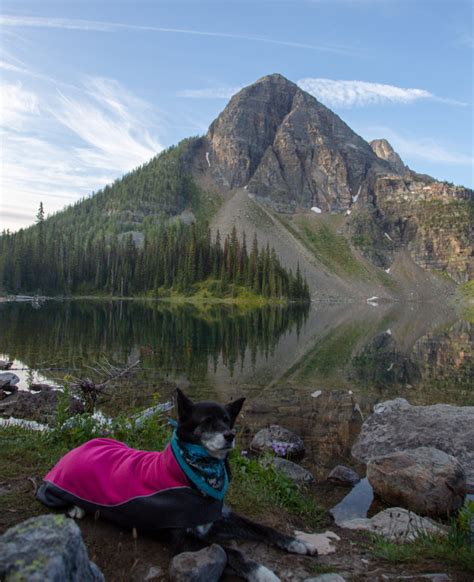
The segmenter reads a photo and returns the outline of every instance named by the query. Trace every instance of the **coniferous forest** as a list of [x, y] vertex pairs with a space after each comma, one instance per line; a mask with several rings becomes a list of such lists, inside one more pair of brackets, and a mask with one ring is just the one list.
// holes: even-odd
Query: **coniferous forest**
[[94, 238], [80, 233], [59, 235], [52, 229], [46, 229], [40, 211], [36, 227], [12, 234], [4, 233], [0, 238], [0, 284], [5, 291], [13, 293], [34, 293], [50, 295], [89, 294], [106, 294], [116, 296], [149, 295], [164, 296], [171, 290], [190, 295], [196, 283], [207, 281], [214, 296], [224, 296], [239, 286], [267, 298], [309, 301], [309, 288], [298, 267], [295, 273], [282, 267], [274, 250], [268, 247], [260, 249], [255, 235], [249, 250], [244, 232], [240, 240], [235, 229], [222, 241], [218, 231], [214, 239], [209, 229], [176, 221], [151, 227], [145, 232], [143, 242], [135, 244], [133, 234]]
[[[214, 195], [199, 188], [187, 169], [187, 161], [198, 140], [192, 137], [167, 150], [102, 190], [47, 218], [41, 203], [33, 226], [14, 233], [4, 232], [0, 237], [0, 291], [11, 293], [62, 295], [162, 296], [177, 293], [191, 295], [196, 292], [195, 285], [204, 281], [211, 296], [222, 297], [239, 292], [239, 288], [267, 298], [309, 302], [308, 286], [297, 265], [295, 273], [282, 267], [274, 250], [267, 247], [260, 248], [255, 237], [249, 244], [244, 233], [233, 232], [222, 240], [218, 232], [212, 238], [206, 220], [213, 212], [216, 201]], [[187, 209], [196, 221], [192, 225], [179, 217]]]

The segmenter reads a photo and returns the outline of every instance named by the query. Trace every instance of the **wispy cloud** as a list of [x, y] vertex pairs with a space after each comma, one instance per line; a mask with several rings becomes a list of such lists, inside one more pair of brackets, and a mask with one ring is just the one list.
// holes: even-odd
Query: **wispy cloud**
[[24, 27], [51, 28], [82, 31], [111, 32], [133, 31], [178, 34], [248, 41], [278, 45], [294, 48], [350, 55], [356, 54], [357, 48], [339, 44], [327, 43], [314, 44], [281, 39], [270, 38], [259, 35], [232, 33], [217, 31], [210, 31], [182, 28], [177, 28], [148, 25], [136, 25], [125, 23], [86, 20], [82, 19], [70, 19], [46, 17], [38, 17], [3, 15], [0, 19], [0, 26], [9, 27]]
[[374, 105], [386, 103], [412, 103], [421, 99], [430, 99], [434, 97], [431, 93], [423, 89], [411, 88], [403, 88], [392, 85], [354, 80], [336, 80], [321, 78], [304, 78], [297, 82], [299, 86], [325, 104], [336, 107], [348, 107]]
[[[328, 106], [333, 107], [345, 108], [393, 103], [409, 104], [421, 100], [432, 100], [452, 105], [465, 106], [466, 103], [452, 99], [439, 97], [424, 89], [412, 88], [404, 88], [392, 85], [362, 81], [335, 80], [322, 78], [305, 78], [297, 81], [298, 86], [309, 93]], [[229, 99], [243, 87], [222, 87], [195, 89], [186, 89], [178, 92], [176, 96], [188, 98], [215, 99]]]
[[159, 130], [159, 123], [151, 106], [128, 91], [116, 81], [99, 77], [85, 77], [79, 90], [67, 92], [55, 89], [44, 92], [36, 92], [18, 83], [4, 83], [2, 87], [2, 116], [0, 120], [0, 138], [2, 145], [1, 183], [3, 192], [9, 195], [2, 200], [2, 217], [19, 226], [24, 226], [42, 199], [48, 212], [62, 208], [65, 203], [71, 202], [96, 190], [155, 155], [163, 148], [156, 136]]
[[25, 90], [20, 83], [11, 84], [5, 83], [0, 86], [0, 100], [1, 104], [0, 111], [0, 126], [8, 126], [12, 129], [20, 129], [23, 125], [26, 119], [29, 114], [36, 114], [38, 110], [38, 102], [35, 94]]
[[84, 145], [76, 148], [76, 154], [88, 165], [98, 168], [105, 167], [118, 172], [127, 171], [149, 159], [163, 148], [160, 143], [148, 131], [145, 113], [149, 109], [149, 105], [130, 94], [115, 81], [109, 79], [88, 77], [84, 80], [88, 98], [72, 98], [60, 93], [58, 109], [51, 109], [50, 113], [65, 127], [81, 140]]
[[454, 165], [474, 165], [474, 157], [472, 155], [466, 155], [448, 147], [437, 140], [432, 138], [415, 137], [403, 135], [389, 127], [369, 127], [366, 132], [368, 139], [380, 138], [382, 137], [387, 139], [398, 153], [404, 158], [410, 157], [434, 163]]

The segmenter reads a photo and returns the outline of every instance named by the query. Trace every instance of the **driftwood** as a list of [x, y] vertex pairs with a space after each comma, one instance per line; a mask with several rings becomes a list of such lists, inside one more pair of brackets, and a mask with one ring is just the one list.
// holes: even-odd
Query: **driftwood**
[[105, 359], [103, 363], [97, 363], [96, 367], [88, 367], [97, 375], [104, 379], [100, 382], [95, 382], [88, 378], [81, 378], [71, 377], [72, 381], [70, 385], [71, 389], [78, 391], [81, 395], [84, 402], [86, 412], [90, 413], [94, 413], [97, 400], [101, 394], [106, 394], [105, 389], [108, 384], [126, 375], [133, 369], [137, 367], [141, 360], [138, 360], [124, 368], [119, 368], [111, 364]]

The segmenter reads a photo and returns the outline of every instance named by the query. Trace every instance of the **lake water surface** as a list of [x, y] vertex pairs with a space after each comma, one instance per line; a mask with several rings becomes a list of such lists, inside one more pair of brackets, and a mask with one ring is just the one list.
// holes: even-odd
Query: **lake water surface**
[[413, 404], [448, 403], [474, 405], [473, 329], [470, 323], [458, 319], [450, 310], [415, 304], [313, 304], [309, 307], [267, 307], [247, 311], [227, 306], [210, 306], [204, 310], [189, 306], [173, 307], [163, 302], [74, 300], [66, 302], [48, 301], [38, 309], [27, 303], [0, 303], [0, 358], [14, 359], [21, 388], [36, 380], [57, 381], [67, 374], [94, 377], [90, 367], [105, 359], [122, 367], [140, 358], [140, 368], [130, 377], [108, 388], [109, 396], [101, 405], [102, 411], [112, 414], [150, 406], [157, 400], [167, 400], [178, 384], [192, 397], [225, 401], [243, 395], [247, 397], [243, 418], [244, 430], [241, 438], [245, 444], [254, 430], [276, 422], [302, 435], [308, 450], [304, 464], [322, 479], [336, 463], [352, 464], [350, 450], [364, 420], [377, 402], [402, 396]]

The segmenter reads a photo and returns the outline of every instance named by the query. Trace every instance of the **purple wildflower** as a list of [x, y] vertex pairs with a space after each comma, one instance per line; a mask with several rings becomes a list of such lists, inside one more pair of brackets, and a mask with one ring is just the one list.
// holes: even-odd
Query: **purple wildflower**
[[275, 454], [279, 455], [277, 456], [285, 457], [290, 446], [290, 444], [285, 442], [278, 441], [274, 441], [276, 442], [272, 443], [271, 447]]

